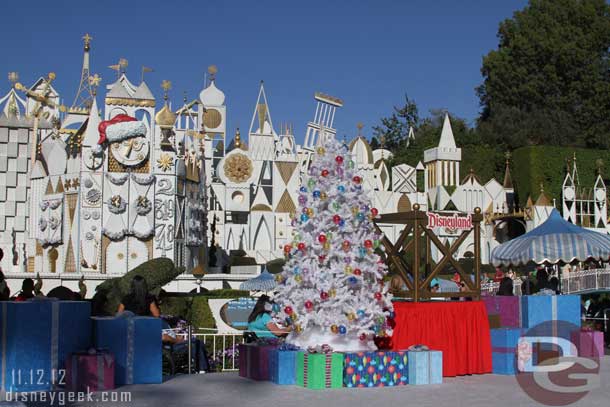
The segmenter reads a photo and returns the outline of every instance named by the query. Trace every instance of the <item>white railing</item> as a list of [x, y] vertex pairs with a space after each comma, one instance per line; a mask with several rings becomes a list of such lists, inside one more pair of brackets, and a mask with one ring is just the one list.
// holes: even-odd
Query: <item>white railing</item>
[[[236, 361], [236, 356], [238, 345], [244, 342], [243, 333], [217, 333], [217, 330], [212, 328], [199, 328], [198, 331], [207, 331], [203, 333], [193, 333], [192, 336], [200, 340], [208, 351], [208, 359], [220, 365], [220, 371], [238, 371], [238, 358]], [[176, 335], [186, 339], [187, 333], [180, 333]], [[211, 349], [211, 355], [209, 352]]]
[[[610, 269], [592, 269], [574, 272], [562, 273], [561, 280], [561, 285], [560, 289], [563, 294], [576, 294], [586, 292], [591, 292], [603, 290], [610, 290]], [[499, 287], [499, 283], [495, 282], [492, 282], [481, 285], [481, 293], [495, 294]], [[514, 295], [521, 295], [521, 280], [517, 279], [514, 283]]]
[[583, 292], [605, 290], [610, 290], [610, 269], [607, 269], [592, 269], [566, 273], [561, 279], [561, 286], [562, 292], [566, 294]]

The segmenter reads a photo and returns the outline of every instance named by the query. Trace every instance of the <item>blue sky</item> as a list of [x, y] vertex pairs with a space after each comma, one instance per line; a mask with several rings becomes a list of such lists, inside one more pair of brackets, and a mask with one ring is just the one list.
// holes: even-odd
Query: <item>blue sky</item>
[[[298, 139], [302, 140], [306, 124], [315, 112], [314, 91], [321, 91], [343, 99], [346, 105], [337, 112], [335, 122], [339, 135], [354, 136], [357, 122], [363, 122], [367, 137], [380, 118], [390, 114], [393, 106], [403, 102], [406, 91], [425, 114], [430, 108], [444, 108], [471, 121], [478, 117], [479, 105], [474, 89], [482, 80], [480, 73], [482, 56], [497, 46], [498, 23], [526, 5], [526, 0], [491, 1], [487, 0], [331, 1], [159, 1], [30, 1], [9, 2], [3, 6], [0, 36], [3, 40], [0, 73], [4, 79], [9, 71], [19, 71], [21, 82], [27, 85], [51, 70], [58, 74], [55, 85], [67, 105], [71, 104], [78, 84], [82, 57], [82, 36], [86, 31], [93, 37], [91, 60], [92, 70], [102, 76], [105, 85], [117, 75], [107, 67], [123, 56], [129, 60], [128, 75], [133, 82], [139, 83], [141, 65], [152, 67], [155, 71], [146, 75], [145, 80], [160, 102], [162, 94], [160, 84], [163, 79], [172, 80], [171, 98], [175, 106], [182, 101], [183, 90], [194, 99], [203, 86], [203, 76], [208, 65], [218, 65], [217, 85], [227, 95], [229, 136], [238, 125], [244, 134], [250, 123], [260, 80], [264, 80], [272, 118], [277, 129], [280, 122], [292, 122]], [[5, 78], [0, 84], [0, 95], [8, 91], [9, 83]]]

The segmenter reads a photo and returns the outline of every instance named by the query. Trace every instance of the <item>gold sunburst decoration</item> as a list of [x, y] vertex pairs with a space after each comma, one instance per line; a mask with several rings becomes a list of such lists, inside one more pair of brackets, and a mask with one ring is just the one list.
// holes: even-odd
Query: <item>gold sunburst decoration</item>
[[240, 183], [244, 182], [249, 179], [252, 174], [253, 170], [253, 166], [251, 160], [247, 156], [243, 154], [237, 153], [238, 154], [233, 154], [226, 158], [225, 162], [223, 167], [225, 174], [229, 180], [236, 183]]
[[160, 169], [165, 172], [169, 171], [172, 167], [173, 165], [173, 161], [172, 157], [168, 154], [164, 153], [157, 159], [157, 163]]

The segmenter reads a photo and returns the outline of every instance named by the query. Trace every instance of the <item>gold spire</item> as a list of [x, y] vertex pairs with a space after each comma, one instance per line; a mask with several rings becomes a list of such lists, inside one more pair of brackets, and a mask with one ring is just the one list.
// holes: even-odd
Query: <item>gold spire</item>
[[125, 73], [128, 66], [128, 60], [124, 58], [120, 58], [118, 63], [120, 70], [121, 73]]
[[238, 129], [237, 127], [234, 142], [235, 149], [236, 148], [240, 148], [241, 150], [241, 139], [239, 127]]
[[168, 104], [168, 92], [172, 86], [171, 81], [167, 80], [162, 80], [161, 87], [164, 91], [164, 100], [165, 102], [163, 107], [155, 116], [155, 120], [160, 128], [172, 128], [176, 120], [176, 115], [169, 109]]
[[214, 81], [215, 79], [215, 75], [217, 74], [218, 70], [217, 66], [215, 65], [210, 65], [208, 68], [208, 73], [210, 76], [210, 81]]
[[84, 41], [84, 51], [87, 52], [90, 50], [90, 43], [93, 38], [87, 32], [82, 38]]
[[364, 126], [362, 122], [358, 122], [356, 126], [357, 126], [358, 132], [358, 137], [360, 137], [361, 136], [361, 132]]
[[15, 87], [15, 84], [18, 83], [19, 77], [19, 76], [18, 72], [13, 71], [8, 73], [8, 79], [11, 84], [11, 87]]
[[503, 187], [507, 189], [513, 189], [513, 186], [512, 177], [510, 173], [510, 163], [511, 153], [506, 151], [505, 156], [505, 174], [504, 178]]
[[95, 75], [89, 76], [88, 80], [91, 87], [93, 96], [95, 96], [97, 91], [97, 87], [98, 87], [102, 79], [97, 73], [93, 74]]

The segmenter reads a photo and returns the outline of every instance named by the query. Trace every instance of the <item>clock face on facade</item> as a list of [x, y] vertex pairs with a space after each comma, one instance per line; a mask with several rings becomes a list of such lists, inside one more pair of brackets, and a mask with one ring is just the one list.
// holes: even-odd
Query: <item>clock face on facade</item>
[[246, 181], [251, 177], [253, 170], [253, 165], [250, 159], [244, 154], [237, 153], [229, 156], [226, 159], [223, 167], [225, 176], [231, 181], [235, 183], [242, 183]]
[[110, 148], [115, 159], [124, 166], [135, 166], [141, 164], [147, 159], [149, 151], [149, 141], [144, 137], [136, 137], [118, 142], [112, 143]]
[[214, 129], [220, 126], [222, 122], [222, 118], [221, 114], [218, 110], [214, 109], [207, 109], [204, 114], [203, 120], [205, 128]]

